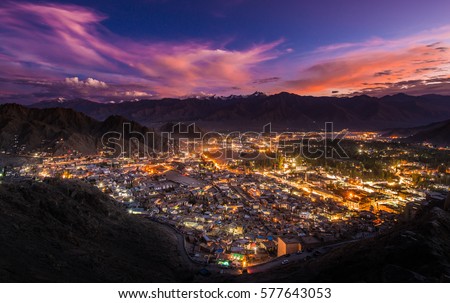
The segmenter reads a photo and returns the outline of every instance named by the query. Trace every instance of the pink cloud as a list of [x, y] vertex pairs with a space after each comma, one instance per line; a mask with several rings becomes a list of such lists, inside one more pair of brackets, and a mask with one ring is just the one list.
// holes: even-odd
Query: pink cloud
[[254, 68], [259, 64], [278, 57], [276, 48], [282, 41], [258, 45], [242, 50], [215, 49], [213, 43], [189, 42], [172, 43], [158, 42], [136, 42], [113, 34], [100, 24], [107, 17], [90, 9], [74, 5], [17, 3], [9, 2], [0, 6], [0, 17], [3, 29], [0, 33], [2, 44], [0, 51], [0, 65], [5, 69], [1, 72], [4, 77], [30, 76], [30, 62], [39, 76], [48, 75], [47, 78], [59, 81], [65, 75], [91, 75], [106, 82], [111, 82], [132, 79], [141, 85], [146, 85], [149, 91], [156, 91], [159, 95], [173, 96], [189, 94], [199, 90], [209, 90], [226, 89], [238, 85], [242, 87], [252, 82], [255, 73]]

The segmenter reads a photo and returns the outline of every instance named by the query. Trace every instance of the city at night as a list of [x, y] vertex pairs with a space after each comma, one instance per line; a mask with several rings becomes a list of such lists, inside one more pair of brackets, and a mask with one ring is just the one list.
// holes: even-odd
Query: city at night
[[450, 1], [366, 1], [146, 0], [108, 1], [64, 0], [58, 1], [22, 0], [0, 2], [0, 241], [0, 293], [9, 302], [52, 302], [166, 300], [242, 302], [313, 300], [344, 302], [439, 299], [450, 280], [450, 12]]

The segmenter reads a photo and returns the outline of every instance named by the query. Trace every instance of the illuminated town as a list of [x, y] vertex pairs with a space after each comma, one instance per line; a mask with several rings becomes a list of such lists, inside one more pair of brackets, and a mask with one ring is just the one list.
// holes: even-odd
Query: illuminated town
[[446, 296], [447, 288], [431, 284], [450, 283], [450, 0], [333, 1], [187, 0], [0, 0], [0, 298], [5, 302], [121, 302], [137, 300], [195, 302], [216, 300], [235, 303], [291, 302], [305, 299], [352, 303], [364, 301], [413, 302], [436, 301]]
[[[431, 147], [425, 144], [405, 145], [380, 136], [377, 132], [347, 133], [341, 149], [349, 154], [344, 158], [334, 157], [311, 157], [303, 153], [296, 153], [294, 146], [306, 133], [293, 133], [282, 135], [245, 137], [233, 143], [226, 139], [215, 139], [201, 145], [190, 142], [181, 144], [175, 152], [148, 157], [140, 155], [109, 157], [103, 149], [97, 156], [83, 156], [75, 151], [59, 156], [52, 156], [43, 152], [23, 153], [30, 160], [25, 164], [14, 167], [4, 167], [2, 179], [30, 179], [41, 180], [45, 178], [81, 179], [95, 186], [122, 204], [131, 215], [141, 216], [173, 227], [183, 237], [185, 250], [193, 262], [210, 265], [218, 270], [239, 273], [263, 270], [263, 265], [284, 266], [293, 258], [300, 260], [314, 257], [342, 244], [375, 236], [393, 226], [400, 220], [412, 215], [423, 205], [434, 199], [445, 199], [445, 192], [449, 190], [449, 171], [444, 162], [449, 153], [448, 149]], [[253, 151], [258, 153], [253, 157], [244, 157]], [[8, 156], [9, 151], [2, 151], [3, 156]], [[225, 133], [217, 138], [227, 138]], [[27, 148], [15, 146], [18, 150]]]

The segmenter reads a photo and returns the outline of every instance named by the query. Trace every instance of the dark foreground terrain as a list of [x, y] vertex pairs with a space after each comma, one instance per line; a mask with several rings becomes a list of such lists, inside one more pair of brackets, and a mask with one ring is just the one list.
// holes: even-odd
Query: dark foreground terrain
[[95, 188], [77, 181], [66, 182], [55, 180], [48, 180], [44, 182], [21, 182], [14, 184], [0, 184], [0, 282], [155, 282], [190, 281], [193, 277], [192, 271], [178, 247], [179, 243], [174, 232], [162, 225], [129, 215], [111, 199]]
[[49, 179], [43, 182], [26, 181], [0, 185], [0, 282], [240, 282], [450, 282], [450, 200], [433, 203], [421, 209], [415, 218], [410, 217], [392, 230], [376, 237], [345, 245], [307, 261], [294, 262], [266, 272], [236, 276], [214, 274], [208, 278], [198, 275], [198, 267], [194, 267], [185, 254], [179, 237], [169, 228], [142, 218], [127, 214], [124, 209], [113, 200], [95, 188], [79, 181], [66, 181]]

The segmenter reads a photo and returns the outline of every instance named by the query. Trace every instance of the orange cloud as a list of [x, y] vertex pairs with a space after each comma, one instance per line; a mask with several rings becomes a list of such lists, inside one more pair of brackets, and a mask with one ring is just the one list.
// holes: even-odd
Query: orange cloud
[[[449, 54], [450, 44], [448, 40], [450, 36], [450, 28], [446, 27], [439, 30], [391, 41], [386, 41], [379, 39], [374, 39], [364, 43], [350, 44], [342, 44], [320, 48], [308, 58], [320, 57], [316, 62], [301, 70], [297, 79], [286, 81], [286, 90], [301, 94], [324, 95], [330, 95], [332, 91], [338, 91], [342, 94], [346, 94], [358, 92], [383, 94], [383, 88], [389, 88], [397, 83], [406, 83], [414, 80], [414, 87], [421, 83], [416, 80], [427, 81], [434, 78], [439, 79], [450, 77], [450, 58]], [[398, 89], [406, 91], [412, 87], [405, 84]]]

